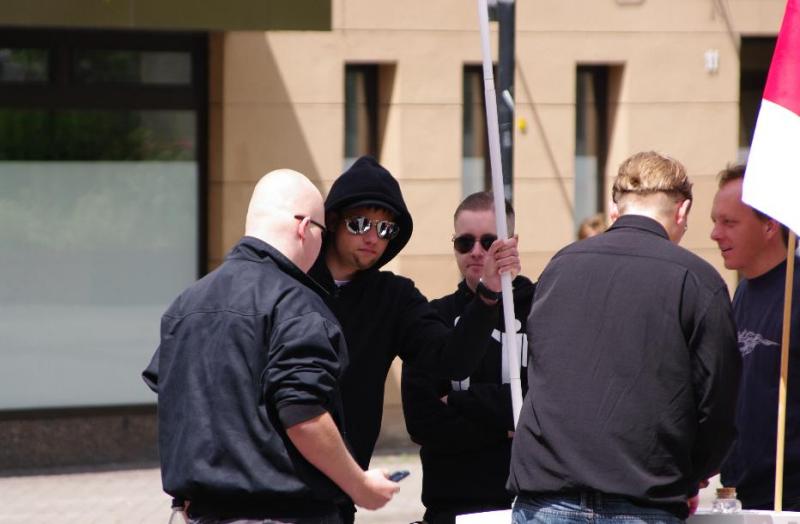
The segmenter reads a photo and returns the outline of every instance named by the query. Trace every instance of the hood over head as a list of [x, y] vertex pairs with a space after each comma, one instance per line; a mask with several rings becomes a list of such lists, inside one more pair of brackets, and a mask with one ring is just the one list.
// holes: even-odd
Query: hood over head
[[400, 228], [398, 235], [390, 241], [383, 255], [376, 263], [374, 268], [380, 268], [390, 261], [400, 252], [410, 239], [413, 228], [413, 221], [404, 201], [398, 182], [389, 171], [379, 164], [376, 159], [370, 156], [362, 156], [333, 183], [325, 202], [326, 215], [331, 212], [340, 213], [347, 209], [364, 206], [384, 208], [393, 213]]

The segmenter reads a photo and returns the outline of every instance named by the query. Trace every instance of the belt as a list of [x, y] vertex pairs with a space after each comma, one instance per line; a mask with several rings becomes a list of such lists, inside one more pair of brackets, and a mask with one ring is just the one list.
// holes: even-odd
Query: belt
[[191, 500], [187, 513], [191, 518], [205, 517], [228, 518], [261, 519], [303, 517], [319, 517], [337, 514], [336, 507], [333, 502], [326, 502], [303, 499], [282, 499], [265, 500], [261, 499], [255, 500], [242, 499], [232, 500], [207, 499]]

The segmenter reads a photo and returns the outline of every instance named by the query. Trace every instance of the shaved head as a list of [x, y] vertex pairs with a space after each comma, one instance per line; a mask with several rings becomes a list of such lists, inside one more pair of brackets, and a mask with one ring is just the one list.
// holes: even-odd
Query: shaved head
[[305, 272], [310, 268], [317, 256], [321, 245], [323, 230], [311, 231], [318, 228], [313, 222], [324, 223], [324, 208], [322, 196], [317, 188], [301, 173], [288, 169], [278, 169], [263, 176], [255, 186], [249, 205], [246, 219], [245, 234], [265, 241], [280, 251]]

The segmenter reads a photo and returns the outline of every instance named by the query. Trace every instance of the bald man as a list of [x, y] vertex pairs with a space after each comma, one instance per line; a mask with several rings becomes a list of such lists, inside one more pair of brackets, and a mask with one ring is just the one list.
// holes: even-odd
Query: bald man
[[340, 523], [336, 506], [349, 498], [367, 510], [383, 506], [400, 487], [379, 470], [363, 471], [347, 451], [340, 432], [343, 422], [338, 381], [347, 362], [346, 344], [336, 320], [313, 289], [317, 286], [305, 274], [319, 253], [324, 231], [323, 201], [319, 191], [301, 174], [287, 169], [267, 173], [256, 185], [247, 213], [245, 235], [218, 268], [188, 288], [174, 301], [162, 318], [161, 343], [143, 376], [149, 387], [158, 394], [159, 448], [164, 491], [186, 503], [189, 521], [204, 524], [221, 522]]

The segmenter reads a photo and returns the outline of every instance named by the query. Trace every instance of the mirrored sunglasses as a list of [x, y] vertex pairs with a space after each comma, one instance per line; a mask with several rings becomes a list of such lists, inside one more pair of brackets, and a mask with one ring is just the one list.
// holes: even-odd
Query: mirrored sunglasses
[[400, 229], [399, 225], [394, 222], [383, 220], [371, 220], [364, 216], [352, 216], [344, 219], [347, 230], [352, 234], [357, 235], [361, 235], [365, 234], [373, 227], [375, 227], [377, 235], [380, 239], [390, 240], [394, 238], [398, 235]]
[[484, 234], [478, 239], [473, 235], [469, 234], [465, 234], [453, 238], [454, 249], [461, 254], [469, 253], [473, 248], [476, 242], [479, 242], [484, 251], [488, 251], [495, 240], [497, 240], [497, 236], [493, 234]]

